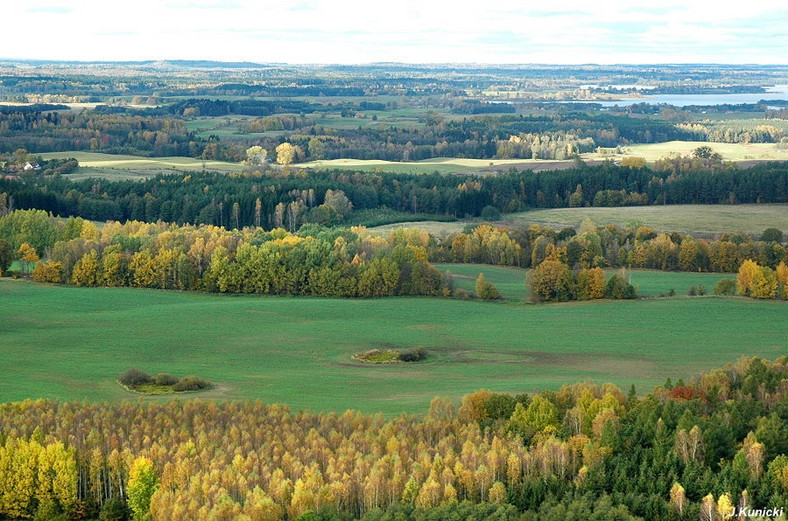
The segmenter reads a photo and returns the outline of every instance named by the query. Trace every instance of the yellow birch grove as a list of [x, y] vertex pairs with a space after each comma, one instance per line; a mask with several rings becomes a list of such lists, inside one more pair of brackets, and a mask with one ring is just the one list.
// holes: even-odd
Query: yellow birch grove
[[[642, 398], [624, 395], [618, 387], [585, 382], [533, 395], [512, 395], [483, 390], [464, 396], [458, 412], [447, 398], [436, 398], [423, 418], [403, 415], [391, 419], [354, 412], [319, 414], [291, 411], [286, 406], [249, 402], [176, 401], [99, 404], [40, 400], [0, 404], [0, 516], [23, 519], [59, 511], [73, 519], [93, 518], [129, 508], [135, 520], [214, 519], [291, 520], [312, 512], [336, 512], [349, 518], [380, 519], [398, 509], [435, 509], [435, 519], [476, 507], [476, 518], [487, 518], [500, 508], [502, 519], [516, 519], [525, 508], [536, 514], [549, 487], [566, 491], [563, 502], [586, 495], [603, 480], [611, 480], [638, 497], [661, 498], [666, 515], [684, 516], [695, 511], [704, 519], [717, 520], [732, 508], [733, 497], [748, 505], [750, 492], [758, 500], [782, 497], [788, 490], [788, 457], [776, 453], [783, 425], [775, 412], [785, 398], [786, 387], [772, 382], [788, 371], [788, 357], [772, 362], [749, 358], [705, 375], [687, 386], [701, 395], [719, 390], [727, 399], [702, 403], [727, 415], [729, 404], [756, 402], [763, 414], [752, 422], [758, 428], [743, 438], [731, 439], [723, 449], [735, 455], [732, 462], [717, 458], [719, 447], [704, 440], [711, 421], [686, 400], [674, 400], [664, 387]], [[656, 462], [676, 468], [682, 481], [665, 490], [654, 480], [634, 480], [621, 470], [623, 450], [630, 450], [633, 431], [639, 439], [649, 431], [648, 445], [637, 448]], [[748, 490], [707, 490], [711, 473], [707, 460], [717, 460], [723, 474], [747, 484]], [[632, 519], [622, 503], [617, 514], [598, 512], [609, 498], [601, 497], [588, 507], [600, 518]], [[566, 503], [559, 503], [550, 517], [558, 519]], [[659, 417], [670, 412], [674, 428]], [[689, 499], [683, 485], [697, 495]]]

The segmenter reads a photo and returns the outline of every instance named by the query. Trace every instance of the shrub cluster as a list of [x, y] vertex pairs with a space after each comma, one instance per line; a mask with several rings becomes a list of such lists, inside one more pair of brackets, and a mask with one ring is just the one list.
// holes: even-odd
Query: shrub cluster
[[427, 351], [423, 348], [419, 347], [400, 352], [398, 356], [399, 360], [403, 362], [417, 362], [425, 359], [427, 355]]
[[424, 348], [419, 347], [401, 351], [390, 349], [382, 351], [377, 349], [370, 350], [363, 353], [357, 354], [351, 358], [362, 362], [379, 364], [405, 362], [417, 362], [426, 359], [427, 353]]
[[152, 385], [164, 388], [170, 387], [173, 392], [197, 391], [209, 388], [211, 383], [196, 376], [192, 375], [179, 378], [166, 373], [159, 373], [154, 378], [145, 372], [135, 368], [131, 368], [119, 376], [118, 381], [123, 385], [131, 389], [136, 390], [145, 385]]

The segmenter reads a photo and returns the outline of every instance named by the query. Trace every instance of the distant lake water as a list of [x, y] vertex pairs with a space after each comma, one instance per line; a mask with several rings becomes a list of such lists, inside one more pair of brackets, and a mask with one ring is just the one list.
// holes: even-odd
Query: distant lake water
[[754, 104], [762, 100], [788, 100], [788, 85], [780, 85], [766, 89], [768, 92], [758, 93], [705, 94], [665, 94], [645, 95], [641, 98], [624, 99], [615, 101], [600, 101], [596, 102], [606, 107], [619, 106], [627, 106], [639, 103], [644, 103], [656, 105], [665, 104], [681, 107], [692, 105]]

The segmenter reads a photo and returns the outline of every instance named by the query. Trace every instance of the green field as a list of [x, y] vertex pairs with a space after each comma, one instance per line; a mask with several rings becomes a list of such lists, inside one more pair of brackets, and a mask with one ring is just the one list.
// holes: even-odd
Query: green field
[[585, 218], [589, 218], [598, 225], [614, 224], [623, 227], [634, 224], [647, 226], [660, 231], [712, 235], [728, 232], [742, 232], [752, 234], [758, 237], [766, 228], [773, 227], [788, 232], [788, 204], [743, 204], [741, 205], [682, 205], [598, 208], [570, 208], [537, 210], [504, 216], [504, 223], [512, 225], [542, 224], [556, 228], [579, 225]]
[[[670, 289], [674, 290], [676, 296], [687, 296], [691, 286], [705, 286], [708, 295], [712, 294], [713, 289], [719, 280], [725, 278], [735, 278], [735, 274], [680, 272], [664, 272], [649, 270], [626, 270], [628, 281], [636, 287], [638, 295], [644, 297], [654, 297], [668, 294]], [[457, 287], [469, 291], [475, 291], [475, 282], [480, 272], [484, 274], [486, 279], [494, 284], [504, 298], [514, 303], [524, 302], [528, 296], [525, 284], [526, 270], [521, 268], [471, 264], [435, 264], [442, 274], [448, 270], [452, 272]], [[612, 273], [618, 273], [618, 270], [607, 270], [608, 276]]]
[[39, 155], [45, 160], [53, 159], [74, 158], [78, 160], [80, 166], [77, 172], [66, 177], [76, 180], [97, 177], [115, 180], [142, 179], [162, 173], [172, 173], [178, 171], [185, 171], [206, 170], [232, 172], [243, 170], [244, 165], [219, 161], [208, 161], [187, 157], [158, 157], [154, 158], [126, 155], [117, 155], [101, 153], [78, 151], [44, 153]]
[[[634, 382], [643, 393], [668, 378], [686, 378], [749, 354], [772, 358], [784, 354], [788, 328], [786, 303], [727, 298], [687, 298], [616, 301], [532, 306], [419, 298], [356, 300], [231, 296], [147, 290], [51, 286], [5, 279], [0, 281], [3, 318], [0, 322], [0, 396], [4, 402], [36, 397], [99, 400], [141, 399], [119, 387], [114, 378], [132, 365], [150, 373], [195, 374], [214, 383], [217, 387], [199, 395], [208, 399], [250, 398], [290, 404], [295, 409], [340, 411], [349, 408], [392, 415], [403, 411], [423, 413], [434, 395], [448, 395], [455, 399], [478, 388], [512, 392], [551, 388], [581, 380], [612, 381], [624, 387]], [[374, 365], [353, 362], [351, 355], [371, 349], [405, 348], [425, 347], [429, 359], [416, 364]]]
[[[724, 233], [748, 233], [757, 239], [766, 228], [775, 227], [788, 233], [788, 204], [744, 204], [740, 205], [676, 205], [603, 208], [599, 207], [544, 209], [505, 215], [493, 225], [517, 228], [537, 224], [556, 229], [567, 227], [577, 227], [588, 217], [598, 226], [613, 224], [623, 228], [631, 226], [647, 226], [662, 232], [676, 232], [704, 236], [714, 236]], [[480, 219], [453, 222], [425, 221], [396, 223], [370, 228], [374, 231], [385, 233], [400, 227], [419, 228], [439, 237], [462, 232], [466, 226], [481, 224]]]
[[504, 298], [512, 302], [520, 303], [525, 301], [528, 295], [526, 290], [525, 277], [527, 270], [521, 268], [474, 264], [445, 264], [434, 264], [442, 274], [449, 270], [452, 274], [457, 288], [475, 292], [475, 283], [480, 273], [484, 273], [485, 279], [494, 284]]

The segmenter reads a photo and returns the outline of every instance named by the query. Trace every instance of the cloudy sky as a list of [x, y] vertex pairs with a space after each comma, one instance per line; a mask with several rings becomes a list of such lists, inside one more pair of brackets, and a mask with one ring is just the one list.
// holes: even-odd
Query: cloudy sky
[[0, 30], [0, 58], [93, 60], [196, 59], [235, 61], [307, 63], [364, 63], [386, 61], [418, 63], [686, 63], [690, 62], [788, 64], [788, 4], [783, 0], [756, 0], [749, 2], [727, 2], [720, 0], [654, 0], [646, 6], [609, 0], [565, 0], [561, 2], [495, 0], [484, 2], [417, 0], [378, 1], [372, 0], [146, 0], [20, 0], [3, 5], [4, 26]]

